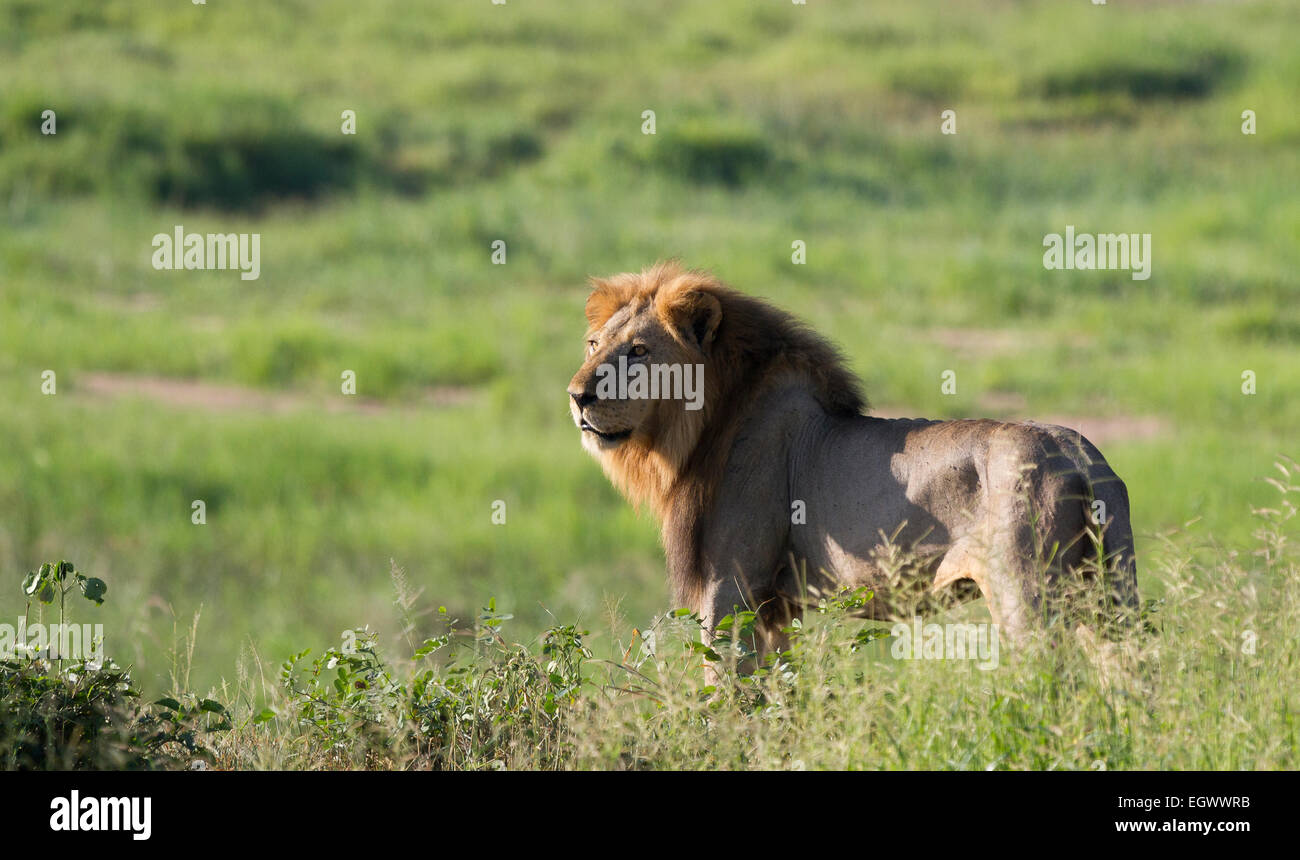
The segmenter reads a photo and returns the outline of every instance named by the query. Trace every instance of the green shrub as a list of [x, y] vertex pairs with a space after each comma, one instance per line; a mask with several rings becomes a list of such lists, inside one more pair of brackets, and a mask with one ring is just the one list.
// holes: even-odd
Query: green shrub
[[766, 137], [750, 127], [703, 120], [691, 120], [676, 128], [659, 130], [658, 134], [650, 138], [648, 160], [652, 166], [686, 181], [701, 183], [716, 183], [731, 187], [742, 186], [763, 176], [775, 159]]
[[1141, 56], [1109, 56], [1090, 59], [1087, 63], [1050, 72], [1040, 79], [1038, 89], [1043, 96], [1054, 99], [1059, 98], [1117, 95], [1126, 95], [1134, 100], [1189, 98], [1205, 98], [1244, 65], [1242, 59], [1236, 52], [1223, 48], [1207, 49], [1168, 49]]
[[[280, 200], [313, 200], [328, 194], [350, 191], [364, 182], [406, 193], [422, 192], [432, 176], [418, 165], [404, 165], [398, 155], [399, 142], [392, 135], [344, 136], [336, 129], [323, 133], [305, 126], [293, 105], [269, 96], [226, 93], [182, 104], [168, 103], [160, 107], [90, 102], [61, 104], [57, 112], [57, 134], [47, 136], [40, 133], [41, 116], [49, 97], [21, 92], [7, 99], [0, 114], [0, 194], [22, 187], [43, 195], [103, 192], [132, 196], [158, 204], [252, 212]], [[536, 156], [537, 141], [508, 138], [485, 143], [485, 159], [501, 161]]]
[[[127, 672], [111, 661], [81, 657], [71, 661], [52, 644], [47, 654], [35, 651], [25, 642], [15, 643], [14, 654], [0, 658], [0, 765], [5, 770], [75, 770], [170, 769], [212, 758], [204, 736], [230, 728], [229, 714], [221, 703], [187, 694], [146, 705]], [[66, 595], [76, 588], [89, 601], [101, 605], [108, 588], [102, 580], [78, 573], [70, 562], [47, 563], [27, 574], [22, 583], [30, 614], [32, 599], [47, 606], [59, 602], [59, 625], [66, 622]]]
[[[392, 766], [457, 769], [499, 768], [518, 757], [521, 746], [534, 767], [560, 767], [564, 761], [566, 713], [577, 701], [583, 683], [583, 666], [592, 655], [583, 643], [584, 633], [573, 626], [555, 627], [545, 633], [540, 655], [532, 655], [524, 645], [509, 645], [499, 631], [510, 615], [498, 613], [492, 600], [473, 627], [471, 654], [461, 655], [463, 634], [443, 607], [439, 611], [447, 629], [443, 635], [425, 640], [412, 654], [417, 667], [399, 680], [393, 668], [381, 657], [375, 635], [367, 629], [355, 632], [343, 648], [330, 648], [307, 665], [305, 650], [283, 663], [281, 673], [285, 718], [291, 733], [304, 733], [331, 766]], [[278, 717], [277, 711], [267, 708], [254, 719], [260, 724]], [[442, 666], [422, 666], [438, 658]]]

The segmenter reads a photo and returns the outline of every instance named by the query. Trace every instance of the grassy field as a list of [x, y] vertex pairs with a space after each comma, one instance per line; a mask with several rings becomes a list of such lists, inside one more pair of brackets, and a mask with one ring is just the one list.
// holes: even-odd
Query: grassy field
[[[369, 623], [389, 650], [404, 648], [389, 561], [401, 566], [419, 605], [471, 620], [493, 596], [521, 642], [558, 623], [583, 625], [596, 655], [612, 659], [669, 604], [655, 524], [634, 514], [580, 449], [563, 390], [580, 357], [586, 275], [633, 269], [672, 255], [788, 308], [840, 343], [884, 414], [1054, 418], [1093, 435], [1131, 490], [1143, 598], [1170, 598], [1184, 628], [1132, 677], [1143, 678], [1125, 707], [1070, 713], [1070, 671], [1048, 697], [1056, 711], [968, 754], [917, 749], [951, 714], [986, 674], [896, 665], [879, 649], [837, 657], [825, 678], [885, 677], [861, 696], [917, 694], [925, 709], [890, 708], [840, 736], [844, 753], [734, 756], [715, 766], [1088, 766], [1095, 754], [1061, 740], [1096, 716], [1099, 746], [1125, 744], [1115, 766], [1295, 766], [1295, 643], [1300, 640], [1291, 569], [1260, 556], [1252, 508], [1276, 504], [1274, 460], [1300, 454], [1300, 118], [1295, 109], [1300, 8], [1283, 2], [1110, 4], [1025, 2], [859, 4], [510, 2], [223, 2], [211, 4], [0, 0], [0, 466], [0, 621], [22, 615], [21, 575], [44, 560], [65, 557], [110, 585], [102, 619], [109, 652], [153, 692], [172, 690], [178, 662], [196, 690], [228, 686], [253, 711], [264, 703], [248, 667], [339, 644], [340, 631]], [[151, 237], [180, 223], [190, 232], [260, 232], [262, 274], [153, 270]], [[1153, 274], [1044, 270], [1042, 236], [1065, 230], [1151, 233]], [[1260, 612], [1277, 647], [1243, 661], [1222, 656]], [[649, 745], [639, 766], [689, 766], [705, 735], [670, 750]], [[850, 697], [798, 719], [848, 719]], [[580, 767], [620, 764], [591, 748], [571, 760]], [[417, 614], [409, 633], [432, 636], [438, 619]], [[940, 135], [940, 112], [957, 111], [957, 135]], [[1234, 718], [1250, 724], [1253, 741], [1233, 745]], [[1198, 731], [1221, 739], [1178, 758]], [[344, 370], [356, 372], [357, 396], [339, 393]], [[45, 109], [57, 113], [57, 135], [39, 133]], [[342, 111], [356, 111], [356, 135], [340, 134]], [[792, 242], [806, 242], [807, 264], [791, 264]], [[191, 523], [192, 501], [206, 502], [206, 525]], [[956, 372], [957, 394], [940, 392], [943, 371]], [[1257, 134], [1241, 134], [1245, 109], [1257, 114]], [[44, 370], [56, 371], [57, 394], [42, 394]], [[491, 263], [495, 240], [507, 243], [506, 264]], [[506, 502], [507, 523], [492, 523], [493, 501]], [[642, 134], [645, 110], [655, 111], [656, 135]], [[1242, 394], [1243, 371], [1255, 372], [1255, 394]], [[958, 723], [980, 732], [974, 710]]]

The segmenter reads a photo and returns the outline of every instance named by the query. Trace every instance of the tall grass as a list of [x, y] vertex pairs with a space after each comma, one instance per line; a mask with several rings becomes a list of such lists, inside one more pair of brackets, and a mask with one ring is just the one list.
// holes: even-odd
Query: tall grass
[[[1300, 561], [1294, 540], [1300, 468], [1288, 461], [1279, 463], [1275, 504], [1256, 511], [1255, 541], [1245, 548], [1216, 546], [1189, 533], [1169, 534], [1141, 560], [1143, 581], [1161, 583], [1165, 597], [1149, 602], [1141, 630], [1111, 642], [1075, 630], [1015, 652], [1004, 650], [995, 668], [981, 669], [974, 660], [897, 659], [889, 630], [853, 619], [851, 600], [825, 600], [794, 629], [794, 646], [749, 676], [735, 672], [744, 641], [739, 635], [702, 648], [695, 619], [682, 611], [660, 616], [642, 630], [619, 624], [609, 653], [595, 656], [577, 627], [555, 627], [532, 645], [510, 644], [508, 619], [491, 606], [467, 630], [453, 625], [415, 650], [413, 660], [384, 658], [365, 636], [358, 657], [326, 652], [301, 679], [297, 660], [287, 663], [278, 686], [259, 666], [232, 694], [250, 705], [263, 692], [277, 715], [246, 723], [218, 742], [215, 761], [225, 767], [536, 769], [1286, 769], [1300, 765], [1295, 671], [1300, 662]], [[715, 659], [723, 682], [704, 688], [701, 665]], [[414, 603], [402, 585], [397, 603], [407, 617]], [[460, 638], [462, 654], [438, 660]]]

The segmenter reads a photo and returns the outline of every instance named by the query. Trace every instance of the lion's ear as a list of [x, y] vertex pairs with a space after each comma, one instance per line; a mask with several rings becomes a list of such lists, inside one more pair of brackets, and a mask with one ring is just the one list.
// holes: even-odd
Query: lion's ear
[[597, 278], [589, 279], [593, 289], [586, 303], [585, 312], [591, 330], [600, 329], [619, 309], [629, 301], [631, 293], [628, 289]]
[[672, 325], [689, 341], [695, 343], [701, 351], [707, 354], [716, 334], [722, 315], [721, 303], [717, 297], [703, 290], [687, 290], [672, 297], [666, 309]]

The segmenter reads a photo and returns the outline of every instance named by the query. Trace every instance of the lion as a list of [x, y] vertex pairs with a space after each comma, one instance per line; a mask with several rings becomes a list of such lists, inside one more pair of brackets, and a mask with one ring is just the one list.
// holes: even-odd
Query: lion
[[[784, 631], [812, 600], [865, 586], [873, 593], [860, 615], [884, 621], [984, 597], [997, 630], [1015, 646], [1046, 630], [1050, 621], [1071, 618], [1131, 622], [1139, 607], [1127, 488], [1094, 445], [1075, 430], [1031, 422], [871, 418], [859, 384], [834, 346], [786, 312], [724, 285], [710, 274], [669, 261], [634, 273], [591, 279], [585, 361], [569, 383], [570, 409], [584, 446], [633, 506], [650, 508], [658, 518], [674, 600], [699, 614], [706, 644], [720, 620], [742, 607], [756, 611], [755, 646], [760, 653], [788, 646]], [[677, 391], [636, 397], [632, 386], [602, 386], [612, 372], [630, 375], [636, 367], [653, 374], [667, 368], [702, 369], [702, 395], [694, 403]], [[903, 568], [889, 562], [892, 547], [913, 561]]]

